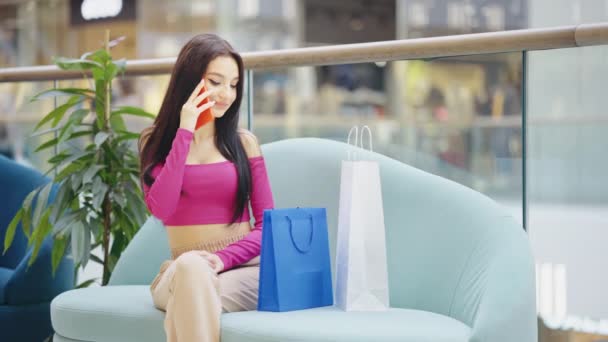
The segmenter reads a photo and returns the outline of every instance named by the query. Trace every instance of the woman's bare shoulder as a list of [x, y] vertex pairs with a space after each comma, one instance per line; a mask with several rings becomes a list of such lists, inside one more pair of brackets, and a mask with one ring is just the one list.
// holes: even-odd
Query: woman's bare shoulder
[[241, 128], [238, 131], [241, 141], [246, 153], [249, 158], [260, 156], [262, 155], [258, 140], [256, 136], [253, 133], [246, 129]]

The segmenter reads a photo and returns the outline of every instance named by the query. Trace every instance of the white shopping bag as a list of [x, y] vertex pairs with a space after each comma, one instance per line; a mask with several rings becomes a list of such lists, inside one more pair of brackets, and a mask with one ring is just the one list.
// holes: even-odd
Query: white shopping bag
[[[386, 310], [389, 306], [389, 295], [386, 252], [385, 230], [380, 178], [378, 163], [373, 161], [358, 160], [356, 151], [348, 151], [348, 160], [342, 162], [336, 259], [336, 305], [340, 308], [347, 311], [377, 311]], [[371, 139], [371, 132], [368, 127], [364, 126], [359, 140], [357, 127], [353, 127], [349, 133], [348, 142], [350, 144], [351, 133], [355, 132], [355, 146], [359, 146], [357, 141], [362, 141], [364, 131], [369, 132], [370, 144], [368, 149], [372, 150]]]

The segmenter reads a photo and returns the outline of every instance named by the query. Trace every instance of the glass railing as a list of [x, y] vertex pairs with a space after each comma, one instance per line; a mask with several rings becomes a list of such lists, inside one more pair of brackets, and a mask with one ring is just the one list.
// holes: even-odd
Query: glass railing
[[35, 149], [41, 141], [46, 141], [46, 136], [30, 136], [39, 120], [42, 118], [41, 113], [47, 113], [53, 109], [56, 102], [52, 99], [46, 101], [34, 102], [30, 101], [33, 96], [46, 89], [54, 87], [54, 81], [43, 81], [41, 82], [24, 82], [0, 83], [0, 153], [28, 165], [31, 165], [39, 169], [43, 170], [47, 168], [46, 161], [49, 157], [43, 153], [35, 153]]
[[[542, 316], [561, 317], [569, 314], [599, 318], [608, 318], [608, 297], [602, 295], [608, 280], [602, 273], [608, 254], [602, 246], [607, 239], [608, 215], [608, 163], [604, 157], [608, 142], [608, 117], [603, 107], [603, 97], [608, 77], [608, 46], [571, 47], [608, 44], [608, 23], [551, 29], [529, 30], [392, 42], [251, 53], [243, 54], [247, 68], [241, 125], [252, 130], [262, 143], [297, 137], [317, 137], [345, 141], [350, 126], [366, 124], [373, 129], [375, 151], [423, 170], [455, 181], [487, 195], [502, 205], [528, 229], [538, 266], [538, 307]], [[40, 137], [29, 137], [36, 122], [56, 104], [53, 99], [29, 104], [29, 97], [46, 88], [79, 83], [78, 75], [57, 72], [51, 68], [47, 71], [20, 69], [1, 70], [0, 149], [44, 171], [49, 152], [33, 153]], [[116, 105], [137, 105], [153, 113], [159, 108], [168, 82], [172, 59], [130, 62], [126, 76], [119, 79], [114, 87]], [[139, 131], [150, 124], [149, 120], [131, 116], [127, 124], [132, 131]]]
[[608, 286], [608, 277], [604, 271], [608, 254], [605, 243], [608, 239], [608, 161], [606, 155], [608, 148], [608, 113], [605, 107], [605, 90], [608, 86], [608, 46], [597, 46], [580, 48], [530, 52], [528, 61], [527, 108], [527, 126], [528, 148], [527, 158], [528, 205], [530, 237], [538, 267], [538, 308], [545, 317], [562, 317], [566, 315], [608, 319], [608, 297], [601, 295]]
[[522, 53], [504, 53], [434, 59], [430, 61], [416, 60], [285, 68], [280, 70], [253, 71], [253, 91], [254, 132], [263, 143], [295, 137], [317, 137], [345, 141], [349, 129], [354, 125], [369, 125], [374, 133], [374, 150], [385, 155], [426, 171], [455, 181], [484, 193], [507, 206], [522, 221], [522, 148], [521, 139], [522, 117]]

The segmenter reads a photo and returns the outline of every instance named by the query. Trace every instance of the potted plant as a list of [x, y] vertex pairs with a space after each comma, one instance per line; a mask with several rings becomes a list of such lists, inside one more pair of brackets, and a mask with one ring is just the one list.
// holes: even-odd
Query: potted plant
[[[140, 134], [128, 131], [123, 116], [132, 115], [153, 119], [153, 115], [137, 107], [125, 106], [117, 108], [112, 107], [112, 81], [126, 69], [126, 60], [113, 60], [109, 49], [119, 41], [109, 41], [109, 32], [106, 32], [105, 48], [87, 53], [78, 59], [56, 58], [53, 62], [63, 70], [81, 70], [90, 87], [82, 88], [65, 88], [49, 89], [35, 96], [32, 101], [55, 97], [68, 98], [43, 117], [36, 126], [34, 136], [53, 136], [40, 144], [36, 151], [54, 148], [56, 152], [48, 161], [50, 168], [46, 175], [52, 175], [52, 182], [35, 190], [28, 195], [7, 229], [4, 242], [4, 251], [10, 247], [19, 221], [33, 249], [30, 264], [34, 261], [42, 242], [49, 234], [53, 236], [52, 265], [54, 272], [69, 244], [76, 267], [84, 266], [90, 261], [97, 262], [103, 265], [102, 286], [107, 284], [117, 260], [146, 218], [146, 209], [140, 189], [139, 176], [139, 159], [134, 146]], [[58, 187], [55, 199], [45, 208], [52, 186]], [[101, 245], [102, 257], [91, 254], [91, 250]], [[83, 282], [80, 286], [89, 286], [95, 279]], [[51, 128], [41, 130], [45, 125]]]

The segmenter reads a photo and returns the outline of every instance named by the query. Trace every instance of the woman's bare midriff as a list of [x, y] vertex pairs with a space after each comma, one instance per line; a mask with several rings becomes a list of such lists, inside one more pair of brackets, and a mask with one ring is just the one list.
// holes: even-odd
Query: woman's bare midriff
[[248, 234], [251, 230], [251, 226], [249, 222], [241, 222], [230, 225], [228, 224], [207, 224], [180, 226], [166, 226], [168, 236], [169, 246], [172, 251], [181, 250], [194, 246], [203, 245], [212, 242], [225, 240]]

